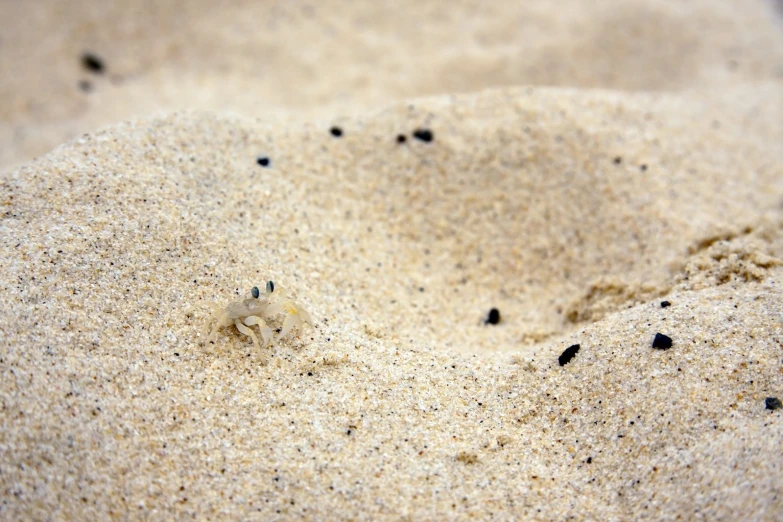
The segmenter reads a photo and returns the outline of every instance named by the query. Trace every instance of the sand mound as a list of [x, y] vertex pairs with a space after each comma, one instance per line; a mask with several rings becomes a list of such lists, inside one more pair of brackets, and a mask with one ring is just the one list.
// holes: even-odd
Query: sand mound
[[[707, 28], [721, 22], [745, 61], [733, 70], [742, 81], [716, 76], [730, 37], [699, 40], [696, 54], [677, 60], [695, 34], [674, 4], [637, 2], [645, 9], [609, 14], [609, 3], [596, 2], [584, 24], [597, 49], [633, 40], [622, 31], [640, 31], [639, 39], [662, 39], [662, 27], [683, 29], [645, 57], [636, 80], [596, 63], [571, 68], [561, 77], [580, 87], [602, 84], [614, 89], [527, 86], [391, 101], [394, 85], [381, 82], [339, 119], [314, 116], [341, 109], [331, 98], [279, 108], [289, 121], [231, 114], [243, 101], [224, 110], [181, 111], [133, 118], [133, 88], [145, 93], [143, 109], [167, 105], [156, 73], [141, 71], [136, 87], [105, 86], [124, 121], [84, 135], [1, 175], [0, 404], [0, 519], [196, 518], [201, 519], [564, 519], [775, 519], [783, 509], [779, 448], [783, 435], [781, 412], [765, 409], [766, 397], [783, 397], [783, 104], [778, 55], [783, 39], [760, 27], [754, 40], [742, 22], [763, 19], [766, 4], [736, 12], [703, 1], [692, 4]], [[313, 315], [313, 324], [259, 352], [248, 338], [227, 327], [209, 344], [202, 333], [213, 303], [224, 304], [271, 279], [288, 290]], [[42, 138], [12, 149], [9, 161], [108, 117], [99, 107], [58, 117], [8, 106], [6, 129], [40, 129]], [[479, 16], [472, 33], [489, 41], [466, 67], [500, 69], [490, 84], [531, 58], [518, 57], [524, 38], [510, 41], [515, 53], [497, 51], [515, 26], [497, 13]], [[189, 23], [161, 43], [144, 32], [133, 36], [143, 47], [191, 39], [193, 48], [168, 49], [186, 63], [209, 46], [195, 38], [208, 16], [238, 17], [233, 7], [219, 13], [201, 6], [181, 14]], [[433, 76], [458, 58], [434, 47], [418, 57]], [[246, 85], [252, 44], [235, 54], [233, 90]], [[559, 17], [533, 2], [526, 16], [560, 20], [559, 32], [579, 22], [573, 13]], [[405, 72], [403, 95], [428, 93]], [[328, 27], [340, 12], [290, 28]], [[581, 49], [576, 38], [536, 60]], [[264, 79], [258, 88], [285, 96], [276, 80]], [[455, 21], [430, 23], [437, 40]], [[447, 75], [437, 87], [479, 89], [483, 83], [450, 85]], [[670, 349], [652, 348], [657, 333], [671, 338]], [[341, 28], [371, 16], [356, 9]], [[447, 12], [465, 22], [468, 3]], [[492, 307], [501, 311], [498, 325], [484, 322]], [[558, 356], [574, 345], [572, 360], [561, 366]], [[155, 19], [164, 27], [174, 16], [166, 11]], [[637, 21], [621, 30], [606, 20]], [[66, 28], [85, 13], [78, 10], [66, 19]], [[507, 80], [523, 84], [525, 69]], [[409, 52], [415, 38], [400, 36]], [[443, 14], [432, 5], [427, 21]], [[622, 91], [648, 85], [651, 92]]]
[[[641, 96], [537, 90], [491, 92], [448, 100], [424, 100], [345, 123], [341, 139], [313, 126], [280, 128], [214, 115], [182, 114], [120, 125], [73, 143], [8, 175], [3, 182], [5, 286], [3, 299], [7, 482], [12, 514], [57, 511], [63, 516], [147, 509], [246, 516], [254, 510], [320, 517], [360, 510], [368, 515], [512, 512], [522, 515], [611, 514], [623, 518], [652, 513], [691, 487], [682, 504], [716, 516], [747, 509], [773, 514], [779, 475], [769, 454], [780, 439], [780, 422], [768, 423], [762, 400], [780, 387], [780, 170], [774, 153], [781, 131], [762, 117], [750, 131], [742, 115], [780, 106], [777, 89], [755, 89], [755, 97], [688, 95]], [[229, 330], [212, 345], [198, 346], [209, 302], [226, 300], [270, 278], [289, 287], [315, 318], [316, 326], [260, 355], [246, 339]], [[426, 119], [435, 139], [397, 144], [395, 138]], [[720, 503], [700, 493], [738, 487], [735, 479], [756, 486]], [[660, 353], [649, 346], [658, 330], [674, 338], [674, 348]], [[558, 353], [575, 342], [583, 347], [568, 367], [557, 366]], [[499, 326], [481, 324], [492, 305], [503, 313]], [[675, 122], [705, 121], [702, 132]], [[271, 160], [266, 168], [255, 163], [259, 154]]]

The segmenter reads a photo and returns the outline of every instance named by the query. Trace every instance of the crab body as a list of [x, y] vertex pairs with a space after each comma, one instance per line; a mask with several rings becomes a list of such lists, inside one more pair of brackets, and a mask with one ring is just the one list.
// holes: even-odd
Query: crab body
[[273, 337], [272, 330], [265, 321], [281, 313], [286, 313], [279, 339], [286, 337], [294, 327], [301, 326], [305, 323], [312, 325], [312, 320], [309, 314], [297, 303], [284, 297], [284, 292], [269, 281], [263, 294], [256, 286], [251, 290], [250, 294], [231, 302], [223, 308], [214, 305], [215, 311], [207, 323], [206, 328], [213, 324], [208, 340], [212, 339], [220, 328], [227, 327], [234, 325], [238, 331], [251, 338], [258, 349], [262, 345], [251, 326], [258, 326], [265, 346], [269, 344]]

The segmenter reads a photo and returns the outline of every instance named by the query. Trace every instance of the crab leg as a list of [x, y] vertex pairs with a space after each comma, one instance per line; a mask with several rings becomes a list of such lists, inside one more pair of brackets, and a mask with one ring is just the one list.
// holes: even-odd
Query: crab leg
[[295, 310], [294, 312], [287, 316], [285, 320], [280, 334], [280, 338], [285, 338], [293, 327], [299, 324], [300, 319]]
[[[207, 340], [209, 340], [213, 337], [221, 325], [220, 315], [221, 311], [219, 306], [213, 303], [209, 304], [212, 309], [212, 314], [209, 320], [205, 323], [204, 328], [202, 333], [205, 335], [209, 332], [209, 337], [208, 335]], [[210, 327], [214, 322], [214, 326], [210, 331]]]

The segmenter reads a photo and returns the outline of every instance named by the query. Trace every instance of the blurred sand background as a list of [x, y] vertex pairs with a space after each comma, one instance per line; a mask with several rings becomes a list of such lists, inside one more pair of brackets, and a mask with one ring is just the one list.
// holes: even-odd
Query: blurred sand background
[[[392, 519], [779, 520], [783, 509], [783, 410], [765, 409], [765, 398], [783, 397], [783, 18], [779, 3], [769, 0], [570, 2], [0, 2], [0, 283], [0, 520], [135, 519]], [[259, 353], [247, 338], [228, 328], [206, 345], [202, 333], [211, 303], [225, 303], [270, 279], [288, 288], [315, 322]], [[652, 348], [656, 332], [673, 338], [670, 350]], [[557, 357], [574, 343], [581, 350], [563, 367]], [[501, 310], [500, 324], [484, 324], [493, 306]], [[431, 142], [413, 137], [417, 128], [431, 131]], [[85, 66], [85, 54], [99, 58], [102, 68]]]

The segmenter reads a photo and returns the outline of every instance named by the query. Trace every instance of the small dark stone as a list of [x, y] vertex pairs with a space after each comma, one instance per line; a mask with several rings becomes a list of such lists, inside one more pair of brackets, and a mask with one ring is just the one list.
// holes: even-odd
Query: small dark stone
[[575, 344], [565, 349], [559, 357], [558, 361], [560, 366], [563, 366], [571, 361], [575, 356], [580, 349], [580, 344]]
[[269, 157], [258, 157], [256, 163], [257, 161], [257, 164], [263, 167], [265, 167], [269, 166], [271, 162]]
[[86, 52], [82, 55], [81, 60], [82, 66], [89, 71], [98, 74], [102, 74], [105, 70], [105, 66], [102, 59], [93, 53]]
[[413, 136], [421, 141], [425, 142], [429, 142], [433, 141], [434, 137], [432, 131], [428, 129], [418, 129], [414, 131]]
[[397, 143], [401, 144], [406, 142], [407, 138], [406, 135], [402, 134], [399, 134], [396, 138]]
[[673, 343], [671, 338], [667, 336], [660, 333], [656, 333], [652, 346], [653, 348], [665, 350], [671, 348]]
[[592, 457], [588, 457], [586, 461], [588, 464], [592, 463]]
[[661, 307], [664, 308], [668, 307], [672, 304], [668, 301], [662, 301], [660, 304]]
[[776, 397], [767, 397], [765, 400], [765, 408], [770, 410], [774, 410], [779, 409], [783, 407], [783, 403]]
[[260, 295], [260, 292], [258, 288], [254, 286], [251, 290], [251, 294], [253, 298], [258, 299]]
[[644, 164], [640, 165], [640, 169], [643, 173], [644, 172], [646, 171], [648, 167], [647, 164]]
[[614, 164], [618, 165], [622, 162], [622, 158], [620, 156], [618, 156], [613, 159]]
[[336, 126], [334, 126], [330, 128], [330, 132], [332, 136], [336, 137], [340, 137], [344, 134], [341, 128]]
[[489, 312], [487, 319], [485, 320], [485, 324], [492, 324], [494, 325], [499, 323], [500, 321], [500, 313], [498, 309], [496, 308], [492, 308]]

